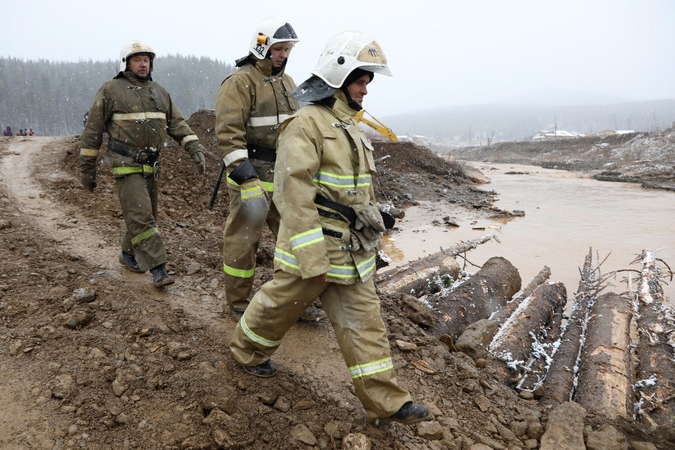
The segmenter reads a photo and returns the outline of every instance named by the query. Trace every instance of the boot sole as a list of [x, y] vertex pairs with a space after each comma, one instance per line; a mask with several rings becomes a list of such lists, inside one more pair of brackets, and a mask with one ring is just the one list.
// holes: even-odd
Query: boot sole
[[118, 257], [118, 261], [128, 269], [126, 270], [128, 270], [134, 273], [142, 273], [144, 272], [139, 269], [134, 269], [127, 264], [123, 259], [122, 257]]
[[156, 288], [160, 288], [166, 286], [171, 285], [175, 283], [175, 280], [172, 278], [168, 277], [156, 283], [154, 283], [154, 285]]
[[253, 370], [249, 370], [244, 366], [242, 366], [245, 372], [251, 375], [262, 378], [268, 378], [272, 377], [276, 375], [276, 370], [268, 374], [262, 374], [259, 372]]

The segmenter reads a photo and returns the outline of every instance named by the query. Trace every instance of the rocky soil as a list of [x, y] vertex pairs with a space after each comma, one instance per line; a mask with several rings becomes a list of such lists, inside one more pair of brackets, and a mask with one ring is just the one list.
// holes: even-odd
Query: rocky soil
[[[207, 148], [207, 175], [198, 177], [187, 154], [171, 142], [164, 153], [158, 224], [167, 245], [170, 271], [178, 282], [162, 291], [152, 287], [150, 274], [131, 274], [117, 262], [123, 225], [113, 180], [103, 158], [98, 169], [98, 187], [93, 195], [80, 187], [78, 167], [79, 137], [53, 138], [48, 137], [0, 138], [0, 449], [215, 449], [219, 448], [286, 449], [513, 449], [540, 448], [554, 412], [540, 406], [537, 400], [499, 384], [488, 370], [476, 366], [470, 357], [454, 351], [425, 332], [434, 317], [411, 296], [396, 294], [381, 297], [399, 382], [413, 393], [413, 399], [431, 404], [436, 419], [414, 426], [395, 424], [370, 426], [356, 396], [329, 323], [298, 324], [291, 330], [274, 358], [280, 371], [274, 379], [248, 377], [228, 355], [227, 339], [236, 322], [224, 309], [221, 264], [222, 230], [228, 210], [228, 194], [222, 189], [212, 210], [206, 209], [221, 161], [213, 132], [214, 117], [207, 112], [195, 113], [189, 122]], [[403, 210], [418, 200], [437, 200], [456, 205], [458, 215], [465, 211], [490, 215], [503, 213], [492, 206], [493, 194], [478, 187], [480, 176], [467, 176], [461, 165], [437, 157], [428, 150], [408, 144], [376, 144], [379, 173], [375, 180], [378, 198]], [[629, 448], [606, 446], [624, 442], [636, 449], [673, 448], [675, 431], [669, 427], [652, 429], [630, 420], [613, 422], [573, 412], [584, 428], [587, 448]], [[256, 285], [270, 279], [274, 241], [268, 232], [259, 250]]]

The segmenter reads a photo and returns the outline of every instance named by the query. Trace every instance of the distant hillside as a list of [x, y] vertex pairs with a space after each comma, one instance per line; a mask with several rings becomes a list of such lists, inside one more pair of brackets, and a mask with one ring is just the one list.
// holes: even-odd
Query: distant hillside
[[651, 131], [670, 127], [675, 120], [675, 99], [665, 100], [573, 106], [568, 105], [554, 106], [515, 105], [495, 104], [430, 109], [413, 113], [384, 117], [383, 121], [399, 135], [424, 135], [434, 144], [457, 145], [473, 145], [486, 144], [488, 139], [494, 135], [492, 142], [520, 140], [528, 140], [535, 132], [554, 128], [581, 133], [597, 133], [604, 130], [629, 129], [640, 131]]

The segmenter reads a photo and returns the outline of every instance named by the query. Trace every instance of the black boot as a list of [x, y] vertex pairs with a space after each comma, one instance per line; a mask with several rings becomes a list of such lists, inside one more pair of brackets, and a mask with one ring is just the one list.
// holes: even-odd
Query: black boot
[[119, 257], [119, 262], [127, 267], [128, 270], [135, 273], [144, 273], [139, 267], [134, 255], [128, 253], [124, 251], [122, 251]]
[[259, 377], [266, 378], [274, 376], [276, 373], [276, 368], [274, 364], [270, 359], [265, 362], [255, 366], [242, 366], [245, 371], [250, 374]]
[[387, 418], [378, 420], [381, 422], [395, 421], [405, 424], [410, 424], [433, 419], [428, 406], [424, 404], [419, 404], [408, 402], [402, 406], [397, 413]]
[[160, 288], [169, 285], [174, 284], [175, 280], [171, 277], [168, 274], [165, 267], [165, 264], [161, 264], [151, 269], [151, 272], [153, 276], [153, 280], [155, 288]]

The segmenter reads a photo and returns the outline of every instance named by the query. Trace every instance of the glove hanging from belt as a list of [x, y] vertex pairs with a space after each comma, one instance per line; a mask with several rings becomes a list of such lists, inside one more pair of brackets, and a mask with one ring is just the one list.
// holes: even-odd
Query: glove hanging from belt
[[350, 231], [350, 236], [352, 247], [352, 251], [358, 252], [362, 249], [367, 252], [372, 251], [376, 251], [381, 249], [381, 233], [386, 230], [380, 211], [371, 203], [367, 205], [358, 205], [352, 207], [356, 215], [354, 226]]

